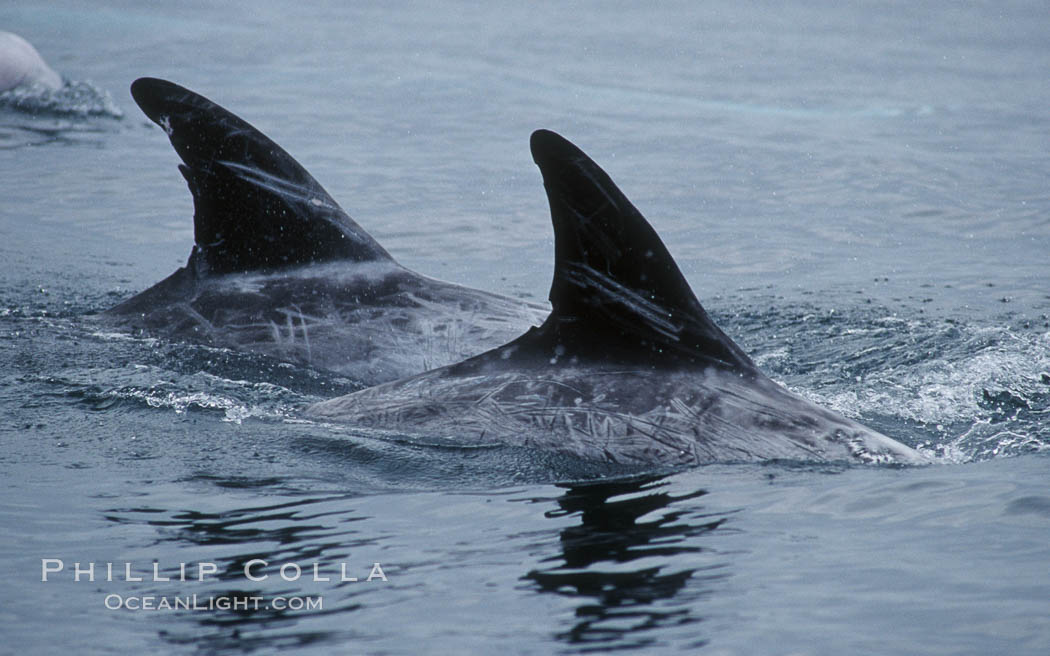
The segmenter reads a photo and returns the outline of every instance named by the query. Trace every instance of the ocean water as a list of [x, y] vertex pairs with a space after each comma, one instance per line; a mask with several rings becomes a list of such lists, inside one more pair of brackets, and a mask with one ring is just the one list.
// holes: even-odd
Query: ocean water
[[[1050, 14], [1043, 3], [689, 3], [419, 3], [173, 3], [57, 2], [0, 5], [0, 27], [25, 36], [70, 84], [58, 96], [0, 96], [0, 258], [0, 569], [6, 589], [0, 608], [0, 653], [362, 653], [1050, 654], [1050, 262], [1050, 39]], [[140, 113], [126, 90], [133, 78], [165, 77], [204, 94], [252, 122], [290, 152], [402, 263], [425, 274], [532, 300], [545, 300], [552, 270], [552, 235], [541, 180], [527, 149], [532, 129], [553, 128], [582, 147], [606, 170], [657, 228], [712, 317], [778, 382], [936, 457], [924, 468], [876, 468], [787, 463], [706, 466], [684, 471], [626, 471], [510, 449], [434, 449], [315, 425], [298, 418], [304, 404], [353, 388], [347, 379], [250, 355], [100, 332], [85, 318], [149, 286], [184, 263], [192, 243], [192, 204], [165, 136]], [[184, 600], [195, 595], [198, 609], [128, 609]], [[229, 598], [261, 600], [256, 608], [223, 608]]]

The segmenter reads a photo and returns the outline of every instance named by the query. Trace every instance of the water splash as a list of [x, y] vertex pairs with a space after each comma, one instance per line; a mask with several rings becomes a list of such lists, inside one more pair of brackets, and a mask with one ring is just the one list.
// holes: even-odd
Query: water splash
[[[945, 461], [962, 462], [1050, 450], [1050, 426], [1046, 420], [1050, 412], [1050, 334], [1006, 325], [985, 326], [938, 320], [848, 316], [824, 322], [801, 316], [800, 327], [782, 326], [790, 346], [778, 345], [763, 350], [757, 359], [799, 394], [906, 441]], [[806, 353], [805, 360], [791, 354]]]
[[119, 119], [123, 117], [123, 112], [116, 104], [109, 93], [88, 81], [65, 80], [62, 87], [54, 89], [38, 84], [21, 86], [0, 93], [0, 108], [8, 108], [37, 116], [69, 117], [76, 118], [101, 117]]

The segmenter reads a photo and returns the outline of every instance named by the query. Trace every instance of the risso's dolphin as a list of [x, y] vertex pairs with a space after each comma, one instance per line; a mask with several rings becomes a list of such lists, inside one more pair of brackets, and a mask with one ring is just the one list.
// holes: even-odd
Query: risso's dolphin
[[533, 157], [541, 171], [550, 204], [555, 235], [555, 271], [549, 298], [554, 308], [544, 323], [505, 345], [453, 365], [313, 405], [306, 410], [310, 417], [391, 431], [399, 435], [424, 435], [466, 445], [499, 444], [553, 450], [607, 462], [673, 465], [776, 459], [831, 461], [920, 463], [925, 458], [910, 448], [791, 393], [764, 375], [741, 349], [718, 328], [703, 309], [655, 231], [600, 167], [571, 143], [550, 131], [537, 131], [531, 141]]
[[132, 84], [131, 93], [145, 114], [164, 129], [183, 163], [180, 167], [193, 197], [195, 243], [186, 266], [154, 286], [102, 314], [102, 320], [117, 328], [180, 341], [191, 341], [265, 354], [279, 359], [341, 373], [363, 384], [377, 384], [456, 362], [507, 342], [526, 328], [543, 322], [547, 307], [424, 277], [399, 265], [369, 234], [353, 221], [303, 167], [276, 144], [246, 122], [207, 99], [171, 82], [143, 77]]
[[54, 91], [63, 85], [61, 76], [48, 66], [33, 46], [23, 38], [11, 32], [0, 31], [0, 92], [23, 86], [38, 85]]

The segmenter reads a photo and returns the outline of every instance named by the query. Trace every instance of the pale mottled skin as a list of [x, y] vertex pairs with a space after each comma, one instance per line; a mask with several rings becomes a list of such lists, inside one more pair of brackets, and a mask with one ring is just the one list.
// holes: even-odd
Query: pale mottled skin
[[420, 276], [391, 261], [359, 263], [335, 262], [270, 273], [236, 273], [196, 277], [187, 266], [153, 288], [102, 314], [99, 319], [111, 328], [179, 341], [190, 341], [265, 355], [289, 362], [341, 373], [359, 383], [372, 385], [454, 363], [507, 342], [529, 326], [540, 324], [547, 313], [547, 307]]
[[0, 31], [0, 93], [21, 86], [38, 85], [53, 90], [59, 89], [62, 85], [61, 76], [49, 67], [34, 47], [27, 41], [18, 35], [10, 32]]
[[606, 366], [599, 362], [542, 366], [524, 371], [502, 371], [498, 354], [466, 372], [455, 366], [357, 392], [311, 406], [310, 417], [403, 433], [441, 436], [465, 445], [498, 444], [556, 450], [588, 459], [628, 464], [694, 465], [703, 463], [781, 459], [812, 461], [852, 461], [870, 463], [923, 463], [923, 457], [913, 450], [844, 417], [795, 396], [761, 374], [753, 377], [712, 367], [696, 370]]

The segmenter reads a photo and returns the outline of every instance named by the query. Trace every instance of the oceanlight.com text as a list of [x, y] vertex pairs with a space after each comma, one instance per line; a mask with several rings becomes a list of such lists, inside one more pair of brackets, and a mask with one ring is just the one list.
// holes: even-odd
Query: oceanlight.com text
[[316, 611], [323, 610], [323, 597], [286, 597], [280, 596], [269, 598], [258, 596], [221, 596], [187, 595], [183, 596], [123, 595], [113, 593], [106, 595], [104, 599], [105, 607], [109, 610], [154, 611], [205, 611], [228, 610], [245, 612], [256, 611]]

